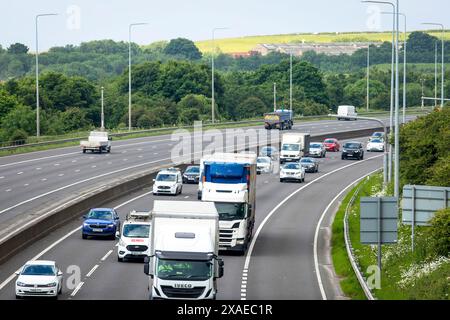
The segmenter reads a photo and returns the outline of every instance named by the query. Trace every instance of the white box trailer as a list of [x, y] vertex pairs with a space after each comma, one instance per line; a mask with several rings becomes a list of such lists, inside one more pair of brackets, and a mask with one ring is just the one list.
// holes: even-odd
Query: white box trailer
[[206, 299], [215, 299], [217, 292], [217, 286], [216, 279], [223, 276], [223, 260], [218, 257], [219, 235], [219, 216], [214, 204], [210, 202], [165, 201], [155, 200], [152, 212], [151, 239], [151, 256], [145, 259], [144, 271], [149, 277], [150, 299], [189, 299], [193, 300]]
[[301, 160], [301, 158], [309, 155], [310, 137], [310, 133], [287, 133], [282, 136], [281, 150], [280, 153], [280, 163], [289, 162], [297, 162]]

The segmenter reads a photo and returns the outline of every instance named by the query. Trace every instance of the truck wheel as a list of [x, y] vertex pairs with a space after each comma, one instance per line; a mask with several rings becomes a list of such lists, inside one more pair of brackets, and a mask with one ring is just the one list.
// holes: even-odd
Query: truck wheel
[[102, 148], [99, 148], [99, 154], [103, 153], [102, 152]]
[[109, 154], [111, 151], [111, 147], [109, 147], [107, 151]]
[[83, 149], [82, 152], [85, 153], [86, 153], [86, 149]]

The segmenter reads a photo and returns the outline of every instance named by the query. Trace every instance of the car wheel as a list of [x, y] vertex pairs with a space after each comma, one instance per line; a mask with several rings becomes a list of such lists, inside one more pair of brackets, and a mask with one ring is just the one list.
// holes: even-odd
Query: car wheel
[[284, 181], [284, 180], [280, 178], [280, 182], [283, 183]]
[[58, 292], [59, 295], [63, 294], [62, 293], [62, 283], [61, 286]]
[[124, 260], [125, 259], [121, 258], [118, 256], [117, 260], [119, 261], [117, 262], [123, 262]]
[[346, 159], [343, 155], [341, 158], [341, 160], [345, 160]]
[[16, 295], [15, 294], [15, 298], [18, 300], [22, 299], [22, 296]]
[[86, 234], [82, 234], [82, 239], [87, 239], [87, 235]]

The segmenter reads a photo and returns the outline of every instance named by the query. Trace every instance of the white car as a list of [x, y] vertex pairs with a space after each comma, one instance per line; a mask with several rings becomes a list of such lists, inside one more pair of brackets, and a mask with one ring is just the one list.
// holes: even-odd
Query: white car
[[285, 164], [281, 167], [280, 174], [280, 182], [289, 181], [305, 182], [305, 170], [300, 163], [296, 162], [292, 162], [294, 163], [289, 163]]
[[50, 297], [57, 298], [60, 293], [62, 292], [63, 274], [54, 261], [34, 260], [36, 261], [29, 261], [15, 274], [19, 276], [16, 281], [15, 288], [16, 299], [19, 299], [23, 297]]
[[373, 139], [369, 141], [366, 147], [366, 150], [369, 152], [375, 151], [376, 152], [383, 152], [384, 150], [384, 141], [381, 139]]
[[118, 261], [121, 262], [128, 259], [143, 259], [150, 255], [150, 238], [151, 216], [151, 212], [146, 212], [132, 211], [127, 217], [123, 225], [118, 247]]
[[269, 157], [258, 157], [257, 160], [257, 172], [258, 174], [263, 173], [271, 173], [273, 170], [273, 163], [271, 158]]
[[311, 157], [315, 157], [324, 158], [326, 155], [326, 149], [323, 143], [316, 142], [312, 142], [311, 144], [310, 142], [309, 152], [309, 156]]
[[153, 187], [153, 195], [166, 194], [177, 195], [182, 193], [182, 189], [183, 187], [181, 171], [175, 168], [169, 168], [171, 169], [166, 169], [159, 172], [156, 177], [153, 181], [154, 182]]

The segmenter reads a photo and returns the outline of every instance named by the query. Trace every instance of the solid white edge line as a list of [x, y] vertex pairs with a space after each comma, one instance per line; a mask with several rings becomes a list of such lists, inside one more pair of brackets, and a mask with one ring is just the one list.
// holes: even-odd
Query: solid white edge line
[[321, 225], [328, 211], [334, 202], [344, 193], [350, 188], [363, 179], [368, 176], [380, 170], [379, 168], [357, 179], [351, 183], [335, 196], [328, 205], [323, 212], [318, 222], [315, 230], [313, 250], [314, 250], [314, 262], [317, 279], [322, 297], [323, 300], [327, 300], [327, 297], [324, 288], [320, 272], [318, 258], [318, 237]]
[[284, 199], [273, 209], [269, 213], [261, 223], [258, 228], [250, 244], [246, 257], [244, 266], [244, 270], [248, 270], [250, 265], [251, 258], [254, 248], [257, 239], [264, 226], [279, 208], [282, 206], [295, 195], [299, 192], [308, 187], [314, 183], [325, 178], [326, 177], [335, 173], [343, 170], [350, 167], [384, 156], [385, 155], [379, 155], [361, 161], [355, 162], [345, 166], [338, 168], [319, 177], [315, 179], [303, 186], [296, 190]]

